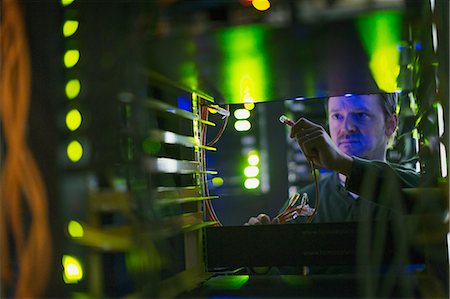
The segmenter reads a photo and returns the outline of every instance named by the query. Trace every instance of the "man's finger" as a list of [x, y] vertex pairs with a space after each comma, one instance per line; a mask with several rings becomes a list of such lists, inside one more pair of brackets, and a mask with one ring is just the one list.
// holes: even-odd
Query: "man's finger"
[[257, 218], [261, 224], [269, 224], [270, 222], [270, 217], [268, 215], [264, 214], [259, 214], [257, 217]]
[[300, 118], [295, 124], [292, 128], [290, 133], [290, 137], [293, 138], [295, 137], [298, 132], [309, 129], [316, 128], [318, 125], [304, 118]]
[[260, 219], [258, 219], [255, 217], [251, 217], [247, 223], [250, 225], [259, 225], [261, 224], [259, 220]]

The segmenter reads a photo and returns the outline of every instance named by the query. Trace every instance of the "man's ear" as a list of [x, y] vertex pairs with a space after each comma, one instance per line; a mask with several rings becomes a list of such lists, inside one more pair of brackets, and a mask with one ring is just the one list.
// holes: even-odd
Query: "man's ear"
[[394, 114], [391, 115], [387, 121], [386, 126], [385, 132], [388, 137], [392, 136], [396, 130], [398, 123], [398, 115], [394, 113]]

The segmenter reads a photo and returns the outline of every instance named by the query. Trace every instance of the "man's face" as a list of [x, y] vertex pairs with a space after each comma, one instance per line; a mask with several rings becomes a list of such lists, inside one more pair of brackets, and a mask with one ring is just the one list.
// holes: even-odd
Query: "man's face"
[[331, 137], [334, 142], [342, 151], [348, 155], [373, 160], [385, 160], [388, 136], [391, 130], [387, 130], [384, 113], [377, 95], [357, 95], [349, 97], [342, 96], [340, 97], [331, 97], [328, 103], [329, 117], [329, 128]]

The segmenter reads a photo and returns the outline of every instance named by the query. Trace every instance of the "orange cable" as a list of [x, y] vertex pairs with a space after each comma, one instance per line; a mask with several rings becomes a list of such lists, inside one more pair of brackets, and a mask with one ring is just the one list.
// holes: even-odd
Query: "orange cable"
[[[9, 286], [14, 287], [14, 297], [39, 297], [44, 293], [50, 272], [51, 250], [51, 237], [48, 219], [48, 207], [45, 187], [41, 174], [30, 150], [26, 145], [26, 125], [29, 108], [31, 79], [29, 54], [23, 20], [18, 2], [14, 0], [3, 0], [2, 5], [3, 16], [0, 29], [1, 53], [2, 69], [1, 67], [0, 93], [1, 97], [0, 112], [3, 127], [6, 150], [4, 164], [1, 175], [1, 204], [0, 231], [1, 255], [2, 259], [1, 268], [1, 279]], [[30, 211], [30, 223], [26, 230], [24, 226], [25, 222], [22, 211], [24, 207], [22, 199]], [[10, 253], [10, 247], [8, 243], [8, 233], [13, 236], [15, 254]], [[14, 273], [10, 263], [13, 257], [18, 262], [18, 273]]]

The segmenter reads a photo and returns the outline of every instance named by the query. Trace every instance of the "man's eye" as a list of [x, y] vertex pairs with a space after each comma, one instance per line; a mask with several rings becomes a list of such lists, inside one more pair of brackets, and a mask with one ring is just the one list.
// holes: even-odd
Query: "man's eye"
[[342, 119], [342, 115], [340, 114], [332, 114], [331, 117], [332, 119], [337, 120], [341, 120]]
[[361, 120], [365, 120], [369, 118], [369, 115], [366, 113], [360, 112], [362, 113], [357, 113], [356, 116], [357, 119]]

